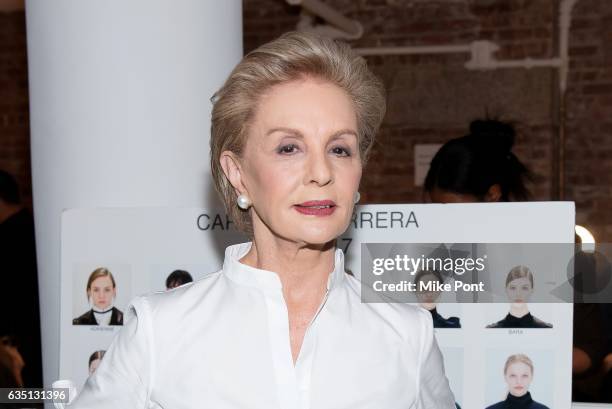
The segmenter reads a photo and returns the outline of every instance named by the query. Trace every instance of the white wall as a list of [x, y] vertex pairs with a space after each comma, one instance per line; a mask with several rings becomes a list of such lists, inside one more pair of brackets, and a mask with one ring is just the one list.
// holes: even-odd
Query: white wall
[[60, 216], [63, 209], [73, 208], [155, 206], [208, 207], [213, 193], [208, 181], [209, 158], [210, 98], [242, 55], [242, 13], [240, 0], [52, 0], [28, 0], [26, 6], [29, 72], [33, 191], [38, 256], [45, 385], [49, 385], [58, 375], [60, 282]]

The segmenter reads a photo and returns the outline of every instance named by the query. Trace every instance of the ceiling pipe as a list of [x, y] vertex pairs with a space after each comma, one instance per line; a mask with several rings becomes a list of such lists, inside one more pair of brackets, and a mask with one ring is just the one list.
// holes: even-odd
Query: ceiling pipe
[[[489, 41], [483, 40], [475, 41], [469, 44], [461, 45], [419, 46], [381, 47], [359, 48], [353, 49], [359, 54], [365, 56], [438, 54], [451, 53], [471, 53], [471, 58], [465, 65], [466, 69], [477, 70], [483, 70], [503, 68], [520, 68], [551, 67], [560, 69], [560, 89], [563, 93], [566, 89], [568, 66], [568, 43], [572, 9], [578, 0], [562, 0], [560, 8], [560, 42], [559, 57], [546, 59], [497, 60], [493, 54], [499, 50], [499, 46]], [[363, 33], [363, 27], [357, 20], [349, 19], [333, 8], [319, 0], [286, 0], [288, 4], [295, 6], [301, 6], [305, 12], [302, 16], [297, 28], [306, 31], [315, 31], [335, 38], [356, 39], [361, 37]], [[313, 16], [318, 16], [330, 24], [315, 25]]]
[[[295, 6], [301, 6], [303, 10], [300, 20], [297, 26], [298, 30], [316, 32], [323, 35], [334, 38], [353, 39], [361, 38], [363, 31], [363, 27], [359, 21], [348, 18], [336, 10], [319, 0], [286, 0], [288, 4]], [[319, 17], [327, 22], [328, 24], [319, 25], [315, 24], [313, 15]]]
[[412, 55], [433, 54], [456, 53], [470, 53], [472, 47], [469, 43], [468, 45], [456, 45], [434, 46], [417, 46], [395, 47], [383, 47], [361, 48], [355, 48], [354, 51], [363, 56], [388, 55]]

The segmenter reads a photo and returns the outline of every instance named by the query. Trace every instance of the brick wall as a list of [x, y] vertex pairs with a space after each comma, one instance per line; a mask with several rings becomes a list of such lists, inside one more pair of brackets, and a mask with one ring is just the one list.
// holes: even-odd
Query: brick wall
[[[515, 152], [539, 177], [531, 188], [535, 200], [557, 199], [555, 148], [554, 140], [559, 128], [559, 106], [558, 77], [555, 69], [505, 69], [487, 72], [469, 71], [462, 67], [468, 56], [458, 55], [367, 57], [370, 64], [383, 79], [389, 90], [389, 109], [376, 147], [363, 179], [363, 201], [371, 203], [421, 202], [422, 189], [414, 186], [414, 145], [418, 143], [441, 143], [465, 133], [470, 120], [488, 113], [515, 122], [519, 131]], [[356, 47], [463, 44], [480, 39], [491, 40], [501, 47], [497, 54], [498, 59], [548, 58], [557, 56], [559, 0], [325, 0], [350, 18], [358, 19], [364, 26], [364, 37], [351, 43]], [[578, 222], [590, 227], [599, 241], [612, 241], [612, 0], [580, 0], [575, 10], [570, 38], [571, 70], [567, 103], [566, 199], [576, 201]], [[301, 9], [289, 6], [280, 0], [243, 0], [245, 52], [295, 27]]]
[[595, 237], [612, 242], [612, 2], [605, 0], [580, 0], [575, 8], [570, 40], [571, 71], [567, 99], [567, 197], [576, 201], [578, 211], [577, 222], [593, 227]]
[[26, 205], [31, 207], [31, 187], [29, 137], [27, 54], [26, 45], [25, 22], [25, 16], [23, 11], [19, 12], [0, 13], [0, 169], [4, 169], [15, 176], [20, 186], [23, 201]]
[[[554, 137], [559, 127], [558, 113], [559, 105], [556, 70], [543, 68], [531, 70], [518, 69], [483, 72], [467, 71], [462, 67], [468, 56], [458, 55], [368, 57], [370, 64], [383, 79], [389, 90], [389, 111], [363, 181], [363, 202], [421, 202], [422, 190], [414, 186], [413, 163], [414, 145], [418, 143], [440, 143], [464, 133], [470, 120], [488, 112], [516, 122], [520, 131], [515, 152], [540, 178], [532, 187], [535, 199], [547, 200], [555, 197]], [[477, 39], [489, 39], [502, 47], [497, 55], [499, 59], [546, 58], [556, 56], [558, 0], [325, 0], [331, 5], [364, 25], [364, 37], [352, 43], [357, 47], [419, 45], [464, 44]], [[570, 42], [571, 68], [567, 93], [566, 176], [566, 198], [577, 202], [577, 221], [592, 229], [598, 240], [612, 241], [612, 0], [580, 0], [574, 11]], [[0, 13], [0, 167], [17, 175], [27, 204], [31, 202], [25, 25], [24, 12]], [[301, 9], [287, 5], [284, 0], [244, 0], [244, 43], [246, 52], [296, 26]]]

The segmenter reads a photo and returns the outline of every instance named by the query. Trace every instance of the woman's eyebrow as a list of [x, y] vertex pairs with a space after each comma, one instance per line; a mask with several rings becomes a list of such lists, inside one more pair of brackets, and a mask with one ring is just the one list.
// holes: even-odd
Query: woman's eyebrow
[[332, 138], [337, 138], [344, 135], [354, 135], [352, 136], [358, 137], [358, 136], [357, 132], [349, 128], [347, 128], [335, 132], [332, 134]]
[[358, 135], [356, 131], [346, 128], [348, 129], [343, 129], [335, 132], [331, 135], [330, 140], [334, 140], [339, 139], [343, 136], [347, 135], [351, 135], [358, 139]]
[[[283, 127], [276, 127], [271, 129], [266, 132], [266, 136], [270, 135], [277, 132], [282, 132], [298, 138], [303, 139], [304, 137], [302, 133], [298, 130], [293, 128]], [[340, 139], [344, 136], [353, 136], [358, 139], [358, 135], [357, 132], [349, 128], [336, 131], [330, 135], [330, 142], [335, 140]]]
[[270, 135], [276, 132], [283, 132], [291, 134], [293, 136], [300, 137], [298, 138], [303, 138], [302, 134], [299, 130], [291, 128], [283, 127], [277, 127], [271, 129], [266, 132], [266, 136]]

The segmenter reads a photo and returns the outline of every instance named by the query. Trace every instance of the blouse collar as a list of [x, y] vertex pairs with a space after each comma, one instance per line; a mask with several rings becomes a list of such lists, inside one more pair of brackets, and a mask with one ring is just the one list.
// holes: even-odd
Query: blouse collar
[[506, 321], [516, 324], [521, 323], [525, 324], [529, 324], [533, 323], [534, 319], [530, 312], [527, 313], [527, 314], [521, 317], [517, 317], [508, 313], [506, 317]]
[[509, 393], [508, 394], [506, 399], [506, 403], [507, 402], [513, 406], [510, 407], [519, 408], [528, 408], [530, 404], [534, 401], [533, 400], [528, 390], [523, 396], [517, 397]]
[[[240, 284], [258, 288], [262, 290], [279, 290], [283, 288], [279, 277], [277, 273], [249, 266], [238, 261], [251, 249], [251, 242], [247, 242], [227, 247], [225, 251], [225, 257], [223, 265], [223, 272], [232, 280]], [[344, 256], [341, 249], [336, 249], [335, 256], [334, 270], [330, 274], [328, 279], [327, 288], [329, 290], [341, 284], [344, 279]]]

